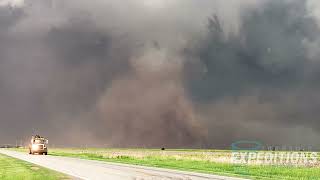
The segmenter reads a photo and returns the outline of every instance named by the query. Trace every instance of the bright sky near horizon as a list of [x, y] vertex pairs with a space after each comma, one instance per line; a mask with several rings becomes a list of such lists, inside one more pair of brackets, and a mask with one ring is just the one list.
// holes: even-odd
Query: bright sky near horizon
[[10, 5], [14, 6], [18, 6], [23, 5], [24, 1], [25, 0], [0, 0], [0, 6]]

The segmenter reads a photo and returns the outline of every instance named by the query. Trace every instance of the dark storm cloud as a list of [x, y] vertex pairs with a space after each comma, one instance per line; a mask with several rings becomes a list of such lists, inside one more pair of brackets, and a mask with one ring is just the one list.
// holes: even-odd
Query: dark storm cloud
[[[319, 98], [317, 85], [319, 65], [317, 58], [319, 29], [317, 18], [307, 5], [309, 1], [257, 1], [253, 0], [224, 2], [219, 0], [198, 2], [189, 0], [163, 1], [102, 1], [98, 0], [90, 1], [30, 1], [19, 7], [0, 6], [0, 83], [1, 143], [15, 142], [16, 139], [27, 138], [33, 133], [39, 133], [49, 137], [51, 143], [60, 145], [133, 146], [156, 147], [160, 146], [179, 147], [226, 147], [233, 141], [240, 139], [258, 139], [267, 143], [310, 143], [318, 137], [319, 127], [317, 122]], [[283, 136], [275, 141], [274, 134]], [[305, 132], [302, 136], [296, 135]]]
[[192, 84], [190, 88], [195, 88], [195, 93], [207, 100], [217, 97], [224, 97], [220, 94], [237, 94], [250, 88], [286, 88], [289, 86], [295, 86], [305, 82], [304, 76], [308, 63], [307, 51], [303, 41], [313, 41], [319, 32], [315, 19], [306, 16], [307, 12], [304, 5], [305, 1], [294, 1], [290, 3], [282, 1], [278, 2], [270, 2], [265, 4], [262, 9], [257, 9], [249, 10], [242, 15], [242, 22], [239, 34], [226, 37], [224, 31], [218, 16], [215, 16], [209, 19], [208, 25], [209, 31], [206, 41], [202, 44], [197, 54], [203, 66], [203, 74], [200, 80], [194, 82], [200, 84]]
[[[202, 142], [204, 137], [196, 124], [191, 104], [180, 85], [175, 85], [179, 80], [179, 62], [171, 62], [169, 55], [175, 53], [164, 50], [160, 53], [163, 34], [159, 34], [163, 30], [153, 31], [151, 24], [143, 25], [147, 22], [153, 24], [150, 18], [139, 18], [138, 9], [132, 9], [138, 13], [131, 18], [140, 25], [130, 23], [123, 14], [119, 15], [117, 11], [109, 14], [104, 11], [99, 10], [99, 6], [106, 5], [102, 2], [91, 2], [88, 7], [74, 2], [70, 4], [59, 1], [46, 2], [38, 1], [26, 1], [24, 6], [20, 8], [14, 8], [24, 13], [20, 20], [8, 28], [8, 35], [4, 35], [8, 40], [1, 42], [4, 46], [2, 67], [4, 75], [4, 86], [9, 90], [8, 94], [1, 95], [12, 97], [1, 104], [7, 107], [12, 103], [11, 109], [13, 114], [3, 113], [3, 122], [8, 131], [2, 130], [2, 142], [12, 142], [16, 139], [26, 138], [33, 133], [39, 133], [48, 136], [53, 144], [68, 145], [110, 145], [133, 146], [137, 145], [154, 146], [168, 145], [172, 147], [185, 146]], [[138, 88], [135, 95], [140, 98], [125, 98], [134, 91], [136, 86]], [[96, 19], [96, 16], [111, 17], [110, 22]], [[132, 104], [131, 108], [121, 108], [121, 105]], [[149, 90], [151, 83], [160, 87]], [[148, 97], [138, 96], [139, 93], [152, 95]], [[119, 8], [127, 8], [118, 5], [114, 2], [109, 2]], [[113, 12], [112, 7], [105, 6], [103, 10], [108, 9]], [[135, 30], [140, 27], [145, 34]], [[138, 6], [134, 1], [127, 4]], [[161, 102], [157, 103], [157, 98], [162, 97]], [[117, 22], [111, 23], [115, 18], [119, 18]], [[141, 127], [140, 131], [135, 130], [137, 126]], [[154, 118], [149, 114], [154, 111]], [[158, 19], [168, 20], [159, 17], [154, 17]], [[137, 118], [132, 118], [135, 113]], [[156, 82], [162, 82], [159, 86]], [[64, 139], [63, 143], [58, 141]]]
[[[318, 85], [315, 81], [318, 77], [319, 64], [309, 57], [307, 43], [318, 41], [317, 36], [320, 32], [315, 18], [311, 16], [306, 6], [306, 1], [271, 1], [265, 3], [262, 7], [249, 10], [243, 13], [239, 33], [226, 37], [218, 16], [210, 17], [208, 23], [208, 34], [206, 40], [200, 43], [200, 47], [196, 52], [195, 58], [198, 57], [199, 61], [191, 61], [187, 67], [188, 76], [194, 80], [188, 82], [194, 99], [200, 103], [211, 104], [204, 114], [212, 128], [211, 140], [221, 146], [232, 143], [235, 139], [256, 139], [267, 143], [292, 144], [307, 144], [318, 145], [314, 134], [318, 134], [319, 126], [317, 121], [319, 104]], [[225, 136], [219, 135], [215, 127], [222, 129], [230, 129]], [[199, 70], [189, 70], [189, 66], [193, 69], [196, 63]], [[276, 133], [277, 139], [274, 139]]]

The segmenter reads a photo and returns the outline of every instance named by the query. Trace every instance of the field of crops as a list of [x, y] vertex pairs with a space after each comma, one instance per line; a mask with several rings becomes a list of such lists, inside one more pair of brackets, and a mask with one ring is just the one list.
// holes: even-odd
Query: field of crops
[[213, 162], [222, 163], [226, 163], [230, 162], [231, 156], [231, 151], [218, 151], [208, 150], [204, 151], [196, 150], [168, 150], [146, 149], [52, 149], [51, 152], [56, 155], [63, 154], [79, 154], [77, 155], [86, 154], [90, 154], [104, 158], [109, 159], [129, 158], [138, 159], [143, 159], [147, 158], [154, 157], [161, 159], [168, 159], [183, 160], [198, 161]]

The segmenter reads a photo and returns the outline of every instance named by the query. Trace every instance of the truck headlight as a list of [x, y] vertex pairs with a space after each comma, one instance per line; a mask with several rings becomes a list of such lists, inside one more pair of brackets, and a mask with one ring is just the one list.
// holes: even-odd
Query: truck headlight
[[32, 149], [35, 150], [39, 149], [38, 148], [38, 145], [32, 145]]

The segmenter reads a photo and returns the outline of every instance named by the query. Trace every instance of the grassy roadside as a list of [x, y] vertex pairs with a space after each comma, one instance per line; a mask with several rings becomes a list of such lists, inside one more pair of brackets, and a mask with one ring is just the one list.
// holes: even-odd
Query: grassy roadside
[[[153, 149], [98, 149], [90, 148], [88, 149], [50, 149], [49, 155], [60, 156], [73, 157], [87, 159], [130, 164], [165, 168], [213, 174], [237, 177], [242, 177], [252, 179], [297, 180], [307, 180], [320, 179], [320, 168], [316, 167], [303, 167], [281, 166], [264, 166], [242, 165], [235, 165], [223, 162], [212, 162], [208, 158], [212, 157], [216, 160], [227, 158], [229, 158], [231, 151], [199, 150], [171, 150], [161, 151]], [[26, 151], [21, 149], [18, 151]]]
[[44, 180], [42, 179], [50, 180], [54, 180], [69, 179], [68, 176], [62, 174], [51, 170], [34, 165], [30, 163], [0, 154], [0, 179], [3, 180]]

